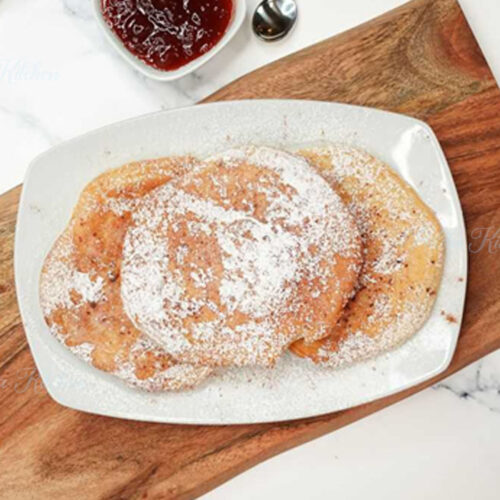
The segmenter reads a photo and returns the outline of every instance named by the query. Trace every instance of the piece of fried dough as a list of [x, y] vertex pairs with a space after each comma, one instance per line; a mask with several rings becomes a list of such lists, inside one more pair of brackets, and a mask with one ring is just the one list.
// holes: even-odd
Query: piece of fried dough
[[251, 147], [227, 152], [211, 159], [208, 167], [200, 172], [182, 177], [156, 190], [142, 200], [134, 214], [124, 243], [122, 273], [122, 297], [126, 311], [138, 327], [161, 345], [178, 361], [213, 366], [272, 365], [290, 343], [300, 338], [310, 341], [324, 337], [340, 315], [356, 284], [362, 259], [359, 232], [349, 212], [339, 197], [303, 158], [273, 149]]
[[172, 158], [134, 163], [104, 173], [89, 184], [82, 193], [67, 228], [56, 242], [45, 261], [41, 274], [40, 291], [41, 305], [47, 323], [52, 333], [76, 355], [101, 370], [114, 374], [130, 385], [153, 391], [186, 389], [195, 386], [209, 375], [211, 369], [177, 364], [160, 348], [135, 328], [123, 310], [120, 292], [121, 279], [120, 272], [123, 241], [130, 219], [130, 214], [140, 198], [156, 187], [184, 174], [192, 169], [193, 161], [188, 158]]
[[360, 287], [355, 296], [348, 304], [342, 317], [327, 338], [309, 345], [300, 340], [291, 346], [291, 351], [302, 357], [307, 357], [318, 363], [334, 367], [346, 366], [358, 361], [370, 358], [400, 345], [416, 333], [427, 319], [432, 309], [441, 278], [444, 259], [444, 238], [440, 225], [431, 210], [423, 203], [415, 192], [386, 165], [364, 152], [347, 146], [331, 146], [301, 152], [339, 194], [354, 215], [359, 227], [364, 245], [365, 260], [360, 279]]

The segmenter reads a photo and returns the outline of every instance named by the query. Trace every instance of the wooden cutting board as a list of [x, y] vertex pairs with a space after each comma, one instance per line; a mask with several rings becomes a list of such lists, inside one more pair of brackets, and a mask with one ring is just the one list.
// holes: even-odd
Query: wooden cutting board
[[[500, 230], [500, 92], [455, 0], [417, 0], [362, 26], [283, 59], [242, 78], [210, 97], [207, 101], [250, 98], [299, 98], [356, 103], [409, 114], [427, 121], [434, 129], [447, 155], [463, 206], [471, 242], [469, 286], [464, 323], [457, 352], [446, 376], [500, 347], [500, 267], [499, 236], [492, 233]], [[15, 296], [12, 260], [15, 220], [20, 188], [16, 188], [0, 197], [0, 498], [192, 498], [205, 492], [266, 458], [348, 424], [404, 398], [436, 382], [442, 376], [399, 394], [349, 410], [307, 420], [272, 424], [211, 427], [139, 423], [85, 414], [62, 407], [51, 400], [40, 382], [23, 332]]]

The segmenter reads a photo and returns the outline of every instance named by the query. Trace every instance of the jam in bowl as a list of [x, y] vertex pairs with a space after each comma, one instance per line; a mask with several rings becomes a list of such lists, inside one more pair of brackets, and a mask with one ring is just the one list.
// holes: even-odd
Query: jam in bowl
[[120, 53], [138, 69], [155, 78], [167, 80], [182, 76], [197, 68], [215, 54], [231, 37], [241, 25], [245, 12], [244, 0], [94, 0], [98, 8], [97, 17], [108, 36]]

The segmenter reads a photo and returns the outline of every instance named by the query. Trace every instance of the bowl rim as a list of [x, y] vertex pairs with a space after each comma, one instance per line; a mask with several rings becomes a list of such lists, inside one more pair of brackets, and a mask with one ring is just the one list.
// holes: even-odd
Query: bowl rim
[[102, 10], [102, 0], [92, 0], [93, 12], [98, 25], [106, 38], [122, 58], [130, 64], [135, 69], [146, 76], [159, 81], [170, 81], [178, 79], [191, 73], [206, 63], [227, 45], [237, 32], [243, 23], [246, 13], [246, 4], [245, 0], [233, 0], [233, 10], [231, 18], [226, 31], [223, 36], [209, 51], [177, 69], [173, 70], [160, 70], [148, 65], [129, 51], [118, 36], [113, 32], [106, 22]]

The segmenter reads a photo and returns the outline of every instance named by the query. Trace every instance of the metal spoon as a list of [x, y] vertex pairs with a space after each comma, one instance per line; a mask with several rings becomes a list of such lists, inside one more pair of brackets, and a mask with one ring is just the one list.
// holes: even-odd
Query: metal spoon
[[295, 24], [298, 14], [297, 4], [295, 0], [263, 0], [256, 8], [252, 21], [252, 26], [254, 31], [257, 36], [266, 41], [274, 41], [282, 38], [287, 35]]

